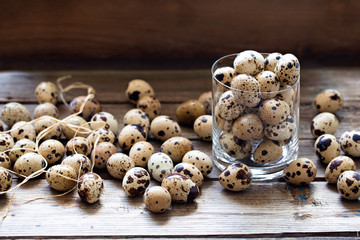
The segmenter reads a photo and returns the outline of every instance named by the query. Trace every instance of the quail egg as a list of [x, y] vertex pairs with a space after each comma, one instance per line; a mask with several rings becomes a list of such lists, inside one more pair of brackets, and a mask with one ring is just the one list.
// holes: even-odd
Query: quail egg
[[250, 169], [247, 165], [240, 163], [235, 163], [231, 165], [230, 165], [221, 173], [219, 177], [219, 181], [222, 186], [228, 190], [233, 191], [242, 191], [248, 188], [250, 185], [252, 181], [252, 174]]
[[159, 186], [156, 186], [149, 188], [145, 191], [144, 198], [144, 202], [146, 206], [151, 212], [158, 213], [165, 212], [165, 210], [169, 208], [171, 204], [171, 196], [169, 192], [164, 188]]
[[174, 166], [172, 161], [170, 157], [164, 153], [159, 152], [152, 155], [148, 161], [147, 166], [147, 168], [152, 178], [159, 182], [161, 182], [167, 175], [171, 174]]
[[176, 111], [176, 116], [179, 122], [179, 123], [187, 125], [192, 125], [197, 118], [202, 115], [206, 115], [206, 110], [204, 106], [200, 101], [192, 99], [186, 101], [179, 105]]
[[187, 176], [189, 178], [199, 187], [201, 186], [204, 180], [204, 178], [202, 174], [199, 169], [195, 166], [189, 163], [183, 163], [183, 162], [176, 165], [173, 170], [174, 173], [179, 173], [179, 174]]
[[91, 129], [96, 130], [100, 128], [105, 128], [110, 130], [115, 134], [119, 133], [118, 132], [118, 123], [115, 117], [111, 114], [107, 112], [99, 112], [101, 113], [97, 113], [91, 118], [90, 125]]
[[107, 161], [106, 166], [107, 170], [111, 176], [115, 178], [120, 180], [123, 179], [127, 171], [135, 167], [134, 161], [133, 161], [130, 157], [123, 153], [113, 153]]
[[258, 105], [261, 99], [261, 95], [259, 94], [260, 90], [260, 85], [258, 81], [253, 77], [249, 75], [243, 74], [239, 74], [241, 75], [238, 75], [233, 79], [231, 83], [231, 87], [234, 88], [233, 93], [236, 99], [239, 101], [245, 106], [250, 108], [255, 107]]
[[128, 170], [123, 179], [122, 186], [126, 194], [133, 197], [139, 196], [143, 195], [147, 187], [149, 186], [150, 182], [150, 176], [148, 172], [143, 168], [139, 167], [135, 167]]
[[333, 89], [326, 89], [319, 93], [316, 97], [314, 103], [315, 107], [318, 112], [326, 112], [335, 113], [341, 109], [343, 105], [343, 98], [342, 94], [338, 91]]
[[36, 98], [39, 103], [44, 103], [48, 102], [54, 104], [52, 105], [56, 105], [58, 101], [59, 93], [59, 92], [56, 86], [53, 82], [45, 81], [43, 81], [37, 86], [35, 90], [35, 94]]
[[46, 179], [49, 185], [55, 190], [64, 192], [70, 190], [76, 186], [77, 178], [77, 174], [73, 168], [67, 165], [54, 165], [48, 169], [46, 175]]
[[299, 159], [295, 160], [288, 165], [284, 170], [284, 179], [288, 182], [295, 185], [301, 186], [306, 185], [313, 181], [315, 179], [317, 172], [317, 168], [313, 161], [307, 158], [297, 158]]
[[152, 144], [148, 142], [144, 141], [140, 141], [140, 142], [135, 143], [131, 148], [129, 152], [129, 156], [132, 160], [134, 162], [135, 166], [137, 166], [145, 168], [147, 165], [149, 159], [154, 153], [154, 148]]
[[247, 50], [238, 54], [235, 59], [233, 64], [235, 69], [237, 73], [244, 74], [255, 75], [263, 71], [264, 67], [264, 63], [265, 61], [263, 56], [259, 53], [253, 50]]
[[38, 153], [43, 156], [48, 163], [49, 164], [54, 164], [60, 161], [63, 157], [65, 152], [65, 148], [61, 142], [57, 140], [56, 140], [51, 139], [47, 140], [42, 143], [41, 144], [38, 149]]
[[159, 100], [153, 96], [144, 96], [139, 99], [137, 103], [137, 108], [141, 110], [147, 114], [150, 120], [154, 120], [153, 119], [161, 114], [161, 104]]
[[193, 165], [198, 169], [199, 169], [203, 176], [205, 177], [209, 175], [212, 171], [213, 167], [213, 163], [210, 157], [205, 153], [198, 150], [194, 150], [187, 152], [183, 157], [182, 162], [184, 163], [188, 163]]
[[172, 137], [164, 142], [161, 146], [160, 148], [160, 152], [162, 152], [168, 155], [173, 161], [175, 163], [181, 162], [182, 159], [185, 154], [190, 151], [193, 150], [193, 146], [191, 141], [189, 139], [182, 137]]
[[311, 126], [311, 131], [312, 135], [316, 138], [324, 134], [334, 134], [338, 128], [339, 124], [339, 122], [335, 115], [331, 113], [325, 112], [324, 112], [315, 116], [312, 121]]
[[189, 178], [186, 176], [177, 173], [173, 173], [164, 178], [161, 185], [164, 188], [168, 191], [169, 191], [171, 196], [172, 202], [180, 203], [193, 202], [193, 201], [199, 194], [199, 189], [197, 185]]
[[193, 129], [195, 133], [196, 134], [203, 140], [207, 141], [211, 141], [212, 139], [212, 116], [210, 115], [201, 115], [203, 116], [199, 116], [195, 121], [193, 125]]
[[145, 81], [141, 79], [133, 79], [128, 83], [127, 88], [125, 93], [131, 103], [136, 104], [139, 99], [144, 96], [155, 96], [155, 93], [153, 89], [148, 82]]
[[119, 146], [123, 149], [121, 150], [127, 151], [136, 143], [142, 141], [146, 141], [147, 135], [145, 131], [144, 132], [144, 128], [139, 125], [133, 124], [124, 127], [119, 134], [118, 138]]
[[279, 60], [281, 59], [282, 55], [283, 54], [275, 52], [270, 54], [265, 58], [264, 66], [264, 70], [274, 72], [276, 66]]
[[360, 131], [356, 131], [352, 130], [353, 131], [347, 131], [342, 134], [339, 141], [341, 146], [341, 148], [346, 155], [349, 155], [355, 157], [360, 157]]
[[281, 57], [276, 66], [274, 70], [275, 74], [282, 84], [286, 84], [291, 86], [295, 84], [298, 80], [300, 75], [300, 67], [299, 60], [292, 54], [286, 54]]
[[26, 121], [26, 122], [31, 120], [31, 115], [29, 111], [30, 110], [27, 110], [25, 106], [19, 103], [15, 102], [11, 102], [4, 105], [1, 111], [1, 118], [4, 123], [10, 127], [11, 127], [17, 122], [22, 121]]
[[95, 173], [90, 172], [92, 173], [87, 173], [82, 176], [79, 180], [77, 184], [78, 192], [79, 197], [80, 196], [81, 200], [87, 203], [91, 204], [97, 202], [101, 196], [104, 188], [104, 184], [102, 178], [98, 175]]
[[341, 149], [340, 145], [335, 136], [334, 136], [330, 134], [324, 134], [317, 138], [317, 139], [315, 143], [315, 148], [316, 154], [323, 163], [327, 164], [336, 157], [340, 155]]
[[264, 129], [263, 124], [260, 118], [255, 114], [251, 113], [247, 113], [234, 121], [232, 129], [233, 134], [238, 138], [244, 140], [252, 140], [261, 138]]
[[59, 116], [59, 111], [57, 107], [53, 104], [49, 102], [44, 102], [46, 103], [42, 103], [36, 106], [34, 110], [34, 119], [38, 118], [42, 116], [50, 116], [56, 118], [60, 117]]
[[125, 125], [134, 124], [141, 125], [139, 126], [143, 127], [145, 132], [148, 133], [149, 133], [150, 125], [150, 120], [147, 114], [143, 111], [139, 109], [130, 109], [124, 116], [123, 121]]
[[258, 145], [253, 154], [254, 162], [261, 164], [272, 163], [278, 161], [282, 156], [283, 151], [282, 146], [279, 141], [267, 139], [263, 139], [263, 141]]
[[344, 171], [339, 177], [337, 181], [337, 188], [340, 195], [344, 198], [350, 200], [357, 200], [360, 196], [360, 174], [354, 171]]
[[336, 184], [337, 180], [341, 173], [342, 173], [346, 171], [355, 171], [356, 169], [356, 165], [354, 161], [349, 157], [345, 156], [339, 156], [335, 158], [327, 165], [327, 167], [325, 171], [325, 178], [328, 183], [332, 184]]

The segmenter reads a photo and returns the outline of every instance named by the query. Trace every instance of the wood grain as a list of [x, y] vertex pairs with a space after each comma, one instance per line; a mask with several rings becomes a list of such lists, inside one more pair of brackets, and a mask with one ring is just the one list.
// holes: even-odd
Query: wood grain
[[[5, 87], [0, 89], [0, 102], [4, 103], [15, 99], [20, 102], [27, 103], [35, 103], [36, 101], [33, 91], [40, 82], [45, 80], [55, 82], [57, 78], [67, 75], [72, 75], [72, 79], [64, 82], [64, 86], [75, 81], [85, 82], [96, 87], [98, 93], [97, 98], [102, 103], [126, 103], [127, 99], [125, 95], [126, 86], [129, 81], [136, 78], [144, 79], [152, 85], [155, 91], [157, 96], [161, 102], [179, 103], [189, 99], [197, 99], [201, 93], [211, 90], [211, 76], [210, 65], [208, 69], [186, 70], [104, 70], [68, 71], [22, 71], [0, 72], [0, 84]], [[311, 104], [317, 93], [328, 88], [334, 88], [338, 90], [343, 94], [345, 101], [345, 106], [351, 107], [358, 112], [357, 107], [352, 101], [360, 101], [360, 91], [354, 91], [354, 86], [356, 86], [360, 76], [359, 67], [306, 67], [301, 70], [301, 104]], [[85, 91], [77, 91], [75, 90], [68, 93], [66, 98], [69, 102], [74, 97], [80, 94], [85, 94]], [[8, 88], [13, 89], [8, 92]]]
[[[239, 238], [270, 238], [281, 237], [286, 238], [309, 237], [357, 237], [359, 233], [360, 201], [348, 201], [341, 199], [334, 186], [327, 184], [324, 179], [325, 166], [316, 157], [313, 146], [314, 140], [310, 133], [310, 123], [316, 112], [312, 105], [313, 96], [322, 89], [329, 87], [339, 89], [345, 94], [345, 107], [336, 114], [340, 120], [340, 127], [335, 135], [339, 137], [343, 131], [360, 127], [357, 120], [360, 116], [359, 107], [359, 93], [353, 90], [358, 85], [359, 68], [338, 67], [328, 68], [310, 68], [302, 70], [300, 122], [299, 156], [311, 158], [316, 163], [318, 170], [317, 178], [308, 187], [294, 187], [281, 180], [254, 183], [246, 191], [239, 193], [232, 193], [223, 189], [218, 182], [219, 170], [215, 168], [201, 188], [201, 196], [192, 204], [174, 204], [166, 214], [152, 214], [145, 207], [141, 198], [128, 198], [122, 189], [121, 182], [112, 179], [106, 171], [97, 171], [105, 180], [105, 191], [100, 201], [93, 205], [83, 204], [75, 191], [61, 198], [51, 198], [29, 201], [37, 197], [44, 197], [57, 194], [49, 186], [43, 177], [31, 181], [20, 188], [16, 194], [8, 216], [0, 225], [0, 238], [139, 238], [222, 238], [226, 237]], [[128, 80], [138, 77], [148, 80], [152, 85], [162, 103], [162, 113], [175, 118], [175, 110], [181, 102], [190, 98], [197, 98], [202, 92], [210, 89], [210, 74], [208, 70], [199, 70], [135, 71], [131, 70], [117, 71], [50, 71], [6, 72], [0, 73], [0, 108], [9, 100], [22, 102], [32, 112], [36, 106], [33, 90], [40, 81], [54, 81], [57, 77], [72, 73], [74, 80], [85, 82], [94, 86], [104, 110], [113, 114], [118, 120], [121, 128], [123, 115], [134, 106], [127, 101], [123, 93]], [[182, 126], [183, 135], [191, 140], [195, 148], [211, 156], [211, 143], [202, 141], [195, 135], [190, 127]], [[0, 211], [4, 211], [11, 194], [0, 195]], [[58, 104], [61, 114], [60, 119], [70, 114], [63, 104]], [[160, 149], [161, 142], [149, 138], [156, 151]], [[80, 93], [75, 91], [68, 99]], [[20, 183], [15, 177], [14, 183]], [[358, 158], [356, 166], [360, 167]], [[152, 185], [159, 184], [152, 181]]]
[[360, 38], [358, 12], [360, 8], [359, 2], [353, 0], [337, 1], [329, 0], [292, 2], [283, 0], [265, 2], [260, 0], [251, 0], [241, 1], [231, 0], [221, 3], [215, 0], [199, 1], [168, 1], [158, 0], [148, 3], [140, 0], [128, 1], [104, 0], [100, 6], [96, 0], [66, 1], [27, 0], [29, 1], [0, 1], [0, 7], [3, 11], [0, 17], [0, 56], [3, 60], [25, 58], [30, 60], [35, 58], [56, 59], [184, 59], [196, 58], [200, 59], [215, 58], [230, 53], [248, 49], [255, 49], [265, 52], [277, 51], [294, 53], [301, 57], [350, 55], [357, 56], [360, 51], [359, 43]]
[[[120, 182], [113, 180], [105, 180], [105, 192], [98, 203], [91, 205], [85, 204], [79, 200], [76, 191], [61, 198], [39, 200], [27, 202], [36, 197], [56, 195], [44, 180], [33, 180], [20, 189], [16, 195], [15, 202], [7, 219], [1, 223], [0, 235], [4, 238], [38, 237], [67, 237], [71, 238], [104, 237], [169, 237], [173, 236], [186, 238], [195, 237], [223, 237], [227, 236], [238, 237], [248, 237], [261, 236], [265, 237], [286, 236], [350, 236], [355, 237], [359, 229], [358, 219], [359, 217], [360, 201], [345, 201], [341, 199], [334, 188], [323, 182], [315, 182], [304, 188], [298, 188], [290, 186], [285, 183], [268, 183], [254, 184], [244, 192], [234, 193], [224, 190], [217, 181], [208, 181], [204, 183], [200, 197], [193, 204], [174, 204], [166, 214], [153, 214], [146, 210], [141, 197], [137, 198], [129, 198], [122, 189]], [[0, 201], [0, 209], [4, 209], [6, 201]], [[4, 196], [4, 200], [10, 196]]]

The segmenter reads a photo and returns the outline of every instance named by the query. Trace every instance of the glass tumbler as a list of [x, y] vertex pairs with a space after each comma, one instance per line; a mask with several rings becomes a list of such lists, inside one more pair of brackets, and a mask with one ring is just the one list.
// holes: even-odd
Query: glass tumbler
[[[254, 181], [264, 181], [274, 179], [282, 176], [283, 169], [292, 161], [297, 158], [298, 152], [299, 126], [300, 75], [292, 86], [287, 85], [283, 86], [280, 84], [279, 91], [270, 92], [252, 91], [245, 91], [230, 87], [230, 82], [224, 83], [223, 79], [217, 79], [225, 76], [216, 74], [216, 70], [222, 67], [232, 67], [237, 54], [231, 54], [218, 59], [213, 65], [211, 70], [212, 74], [213, 112], [213, 145], [212, 150], [214, 163], [220, 170], [224, 170], [228, 165], [239, 162], [248, 165], [252, 172]], [[269, 54], [262, 53], [265, 59]], [[246, 76], [253, 79], [257, 76]]]

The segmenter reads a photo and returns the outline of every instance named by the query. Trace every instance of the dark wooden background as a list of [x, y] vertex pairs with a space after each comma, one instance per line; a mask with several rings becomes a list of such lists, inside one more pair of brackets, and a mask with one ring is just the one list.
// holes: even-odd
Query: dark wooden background
[[213, 62], [217, 57], [247, 49], [253, 49], [264, 52], [279, 51], [283, 53], [290, 52], [295, 54], [301, 59], [327, 59], [336, 57], [337, 61], [342, 62], [341, 57], [352, 58], [355, 62], [360, 54], [360, 1], [356, 0], [305, 0], [299, 1], [277, 0], [222, 0], [176, 0], [172, 1], [160, 0], [134, 0], [130, 1], [120, 0], [77, 0], [29, 0], [10, 1], [0, 0], [0, 63], [3, 68], [11, 68], [13, 62], [22, 60], [30, 66], [33, 61], [43, 61], [68, 60], [71, 64], [78, 60], [114, 60], [128, 62], [139, 60], [153, 62], [157, 60], [162, 64], [168, 60]]

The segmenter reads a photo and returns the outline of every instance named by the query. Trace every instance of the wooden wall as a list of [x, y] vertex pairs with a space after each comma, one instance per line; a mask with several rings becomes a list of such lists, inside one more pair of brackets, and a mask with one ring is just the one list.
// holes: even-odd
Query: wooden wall
[[265, 52], [277, 51], [294, 53], [301, 57], [356, 56], [360, 55], [360, 0], [303, 0], [299, 1], [279, 0], [129, 0], [26, 0], [10, 1], [0, 0], [0, 57], [2, 61], [17, 59], [174, 59], [199, 59], [216, 58], [222, 55], [247, 49], [253, 49]]

